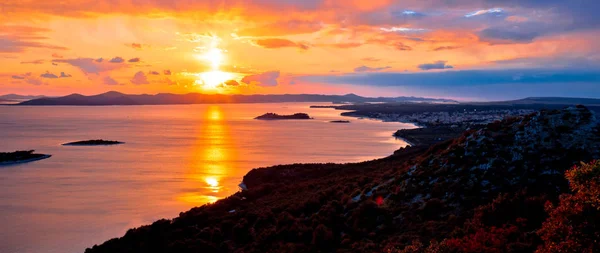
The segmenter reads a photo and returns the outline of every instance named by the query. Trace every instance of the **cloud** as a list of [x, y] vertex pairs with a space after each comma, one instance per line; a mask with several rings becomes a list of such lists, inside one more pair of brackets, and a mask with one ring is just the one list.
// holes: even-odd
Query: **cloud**
[[140, 62], [140, 58], [136, 58], [138, 57], [130, 59], [127, 61], [130, 63], [135, 63]]
[[416, 33], [429, 31], [427, 29], [421, 28], [401, 27], [391, 27], [387, 28], [383, 27], [379, 29], [384, 32], [388, 32], [405, 33]]
[[54, 62], [52, 62], [53, 67], [54, 66], [58, 66], [58, 64]]
[[446, 61], [436, 61], [438, 62], [431, 63], [427, 63], [418, 65], [418, 68], [422, 70], [443, 69], [450, 69], [454, 67], [446, 64]]
[[21, 80], [25, 79], [27, 77], [20, 75], [12, 75], [11, 78]]
[[103, 83], [103, 84], [108, 85], [117, 85], [119, 84], [116, 80], [109, 76], [106, 76], [102, 79]]
[[161, 74], [157, 71], [149, 71], [149, 73], [147, 74], [154, 75], [159, 75]]
[[363, 61], [373, 62], [377, 62], [381, 60], [381, 59], [376, 58], [372, 57], [368, 57], [360, 59]]
[[160, 83], [162, 83], [166, 84], [170, 86], [172, 85], [176, 85], [178, 83], [174, 81], [172, 81], [172, 80], [168, 78], [165, 78], [161, 80]]
[[38, 59], [40, 60], [27, 61], [23, 61], [19, 63], [21, 64], [33, 64], [37, 65], [42, 64], [45, 62], [43, 59]]
[[73, 77], [69, 74], [64, 73], [66, 72], [61, 72], [60, 77], [61, 78], [66, 78]]
[[52, 56], [52, 58], [58, 58], [60, 59], [65, 58], [63, 56], [56, 53], [54, 53], [50, 56]]
[[44, 28], [24, 26], [20, 26], [0, 25], [0, 53], [21, 53], [33, 49], [42, 49], [65, 50], [69, 48], [54, 45], [43, 42], [46, 38], [44, 34], [51, 31], [51, 30]]
[[363, 72], [375, 72], [380, 71], [391, 68], [390, 66], [375, 68], [373, 68], [365, 66], [361, 66], [354, 69], [354, 72], [358, 73]]
[[474, 11], [465, 15], [466, 18], [469, 18], [477, 16], [486, 15], [490, 14], [496, 16], [503, 16], [504, 12], [505, 11], [501, 8], [493, 8], [491, 9]]
[[125, 60], [121, 57], [116, 57], [114, 58], [113, 58], [109, 61], [112, 63], [123, 63]]
[[48, 83], [45, 83], [39, 79], [31, 78], [26, 80], [26, 83], [38, 86], [41, 85], [46, 84]]
[[462, 47], [460, 46], [439, 46], [441, 47], [437, 47], [433, 49], [432, 50], [432, 51], [436, 51], [451, 50], [458, 49]]
[[288, 20], [284, 21], [279, 21], [244, 29], [236, 33], [237, 36], [250, 36], [254, 37], [271, 36], [281, 36], [303, 34], [316, 32], [322, 29], [324, 25], [320, 22], [316, 21], [294, 20]]
[[171, 75], [172, 74], [170, 70], [164, 70], [163, 73], [165, 75]]
[[301, 43], [297, 43], [286, 39], [271, 38], [269, 39], [263, 39], [255, 40], [254, 43], [258, 46], [265, 48], [271, 48], [269, 49], [279, 48], [292, 47], [299, 48], [305, 50], [309, 49], [309, 46], [305, 44]]
[[86, 74], [98, 74], [102, 72], [106, 72], [126, 67], [126, 64], [120, 64], [105, 62], [101, 58], [97, 59], [87, 58], [76, 58], [74, 59], [54, 59], [53, 62], [62, 63], [66, 63], [76, 67]]
[[49, 72], [47, 72], [45, 73], [40, 75], [40, 77], [45, 78], [54, 79], [59, 78], [58, 76]]
[[[376, 86], [390, 86], [441, 87], [448, 87], [450, 88], [460, 86], [467, 87], [514, 83], [544, 84], [545, 83], [563, 83], [567, 88], [569, 83], [585, 82], [596, 83], [600, 81], [600, 72], [592, 70], [564, 69], [530, 68], [526, 69], [479, 70], [465, 70], [434, 72], [377, 72], [361, 74], [331, 75], [309, 76], [301, 77], [302, 81], [317, 82], [335, 84], [346, 84]], [[514, 78], [519, 75], [519, 79]]]
[[142, 49], [142, 45], [138, 43], [134, 43], [130, 44], [130, 48], [131, 47], [135, 49]]
[[134, 76], [132, 80], [131, 78], [131, 83], [136, 85], [149, 84], [149, 82], [145, 73], [141, 71], [138, 71]]
[[278, 84], [278, 79], [280, 75], [280, 71], [269, 71], [271, 72], [260, 73], [262, 74], [250, 75], [246, 76], [241, 80], [242, 82], [250, 85], [267, 86], [277, 86]]
[[411, 51], [412, 49], [412, 47], [408, 46], [401, 42], [399, 42], [395, 44], [394, 47], [395, 48], [398, 50], [403, 51]]
[[240, 84], [235, 80], [229, 80], [223, 83], [227, 86], [239, 86]]
[[540, 27], [539, 29], [520, 26], [514, 26], [510, 27], [493, 27], [485, 29], [478, 33], [481, 40], [495, 44], [508, 43], [512, 43], [516, 42], [521, 43], [528, 43], [532, 42], [535, 38], [542, 35], [545, 31]]

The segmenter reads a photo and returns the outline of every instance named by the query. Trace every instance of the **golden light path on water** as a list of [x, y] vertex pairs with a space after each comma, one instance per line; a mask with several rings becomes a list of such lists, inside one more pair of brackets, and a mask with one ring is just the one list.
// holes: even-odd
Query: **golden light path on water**
[[[227, 162], [234, 160], [235, 152], [233, 149], [226, 149], [225, 147], [232, 144], [232, 140], [228, 130], [227, 124], [224, 120], [223, 112], [220, 106], [215, 105], [213, 106], [208, 106], [206, 110], [202, 115], [206, 115], [203, 124], [199, 126], [199, 135], [204, 137], [204, 141], [199, 137], [194, 148], [192, 157], [196, 157], [192, 162], [190, 169], [186, 174], [184, 182], [186, 189], [198, 189], [184, 193], [177, 199], [188, 204], [199, 205], [215, 202], [220, 198], [219, 194], [223, 187], [220, 182], [221, 178], [229, 174], [230, 165]], [[208, 136], [208, 141], [205, 140]]]

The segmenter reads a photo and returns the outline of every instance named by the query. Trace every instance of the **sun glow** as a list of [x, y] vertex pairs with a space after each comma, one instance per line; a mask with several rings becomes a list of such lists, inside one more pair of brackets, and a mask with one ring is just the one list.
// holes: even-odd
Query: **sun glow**
[[202, 84], [202, 87], [207, 90], [213, 90], [217, 89], [220, 85], [227, 81], [232, 79], [233, 77], [232, 73], [225, 72], [218, 70], [212, 70], [214, 71], [200, 73], [200, 78], [201, 79], [196, 82]]
[[217, 47], [215, 40], [207, 51], [203, 54], [199, 56], [199, 59], [207, 63], [211, 66], [211, 71], [204, 72], [199, 74], [199, 80], [196, 81], [196, 83], [202, 85], [202, 89], [210, 91], [218, 90], [225, 82], [233, 79], [234, 75], [230, 73], [222, 71], [219, 69], [225, 60], [225, 51]]

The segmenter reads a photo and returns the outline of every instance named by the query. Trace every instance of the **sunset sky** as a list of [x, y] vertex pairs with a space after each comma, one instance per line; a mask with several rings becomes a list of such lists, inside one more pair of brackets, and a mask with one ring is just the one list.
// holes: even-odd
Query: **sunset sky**
[[275, 94], [284, 93], [357, 94], [367, 96], [412, 96], [443, 97], [467, 100], [505, 99], [532, 96], [565, 96], [600, 97], [600, 0], [411, 0], [403, 1], [381, 0], [115, 0], [2, 0], [0, 8], [0, 93], [66, 95], [71, 93], [94, 94], [114, 90], [129, 93], [176, 93]]

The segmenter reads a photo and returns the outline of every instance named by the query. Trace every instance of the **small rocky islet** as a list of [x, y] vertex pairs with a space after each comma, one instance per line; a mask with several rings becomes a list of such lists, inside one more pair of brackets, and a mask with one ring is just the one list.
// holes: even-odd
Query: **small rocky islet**
[[274, 113], [266, 113], [260, 116], [254, 118], [260, 120], [303, 120], [312, 119], [308, 114], [304, 113], [297, 113], [290, 115], [281, 115]]
[[108, 140], [96, 139], [98, 140], [88, 140], [72, 142], [61, 144], [64, 146], [98, 146], [111, 145], [115, 145], [124, 144], [124, 142]]
[[25, 151], [5, 152], [0, 152], [0, 166], [3, 165], [8, 165], [22, 163], [31, 162], [44, 159], [51, 157], [51, 155], [43, 154], [36, 154], [34, 150], [29, 150]]

